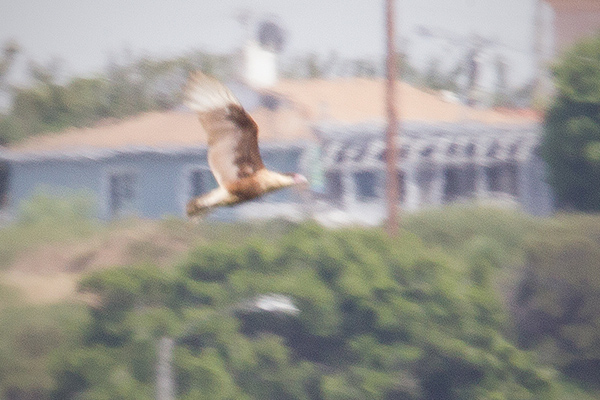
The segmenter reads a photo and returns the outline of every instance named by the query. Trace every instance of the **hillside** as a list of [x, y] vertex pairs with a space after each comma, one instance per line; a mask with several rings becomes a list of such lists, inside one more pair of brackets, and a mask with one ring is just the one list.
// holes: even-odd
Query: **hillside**
[[[52, 303], [67, 300], [80, 300], [76, 287], [81, 275], [94, 270], [120, 266], [150, 264], [165, 268], [175, 265], [193, 246], [225, 238], [234, 242], [252, 232], [258, 235], [276, 234], [277, 230], [273, 231], [266, 225], [246, 225], [243, 230], [224, 224], [197, 223], [178, 219], [155, 221], [135, 219], [118, 221], [104, 225], [79, 216], [65, 215], [65, 209], [70, 206], [58, 200], [38, 198], [26, 205], [34, 209], [33, 214], [42, 212], [39, 208], [55, 207], [60, 208], [44, 218], [28, 216], [22, 217], [29, 222], [18, 222], [13, 226], [0, 228], [0, 250], [4, 250], [0, 258], [0, 275], [3, 283], [23, 291], [26, 299], [34, 303]], [[57, 204], [40, 204], [49, 201]], [[71, 229], [75, 224], [79, 230]]]
[[[59, 200], [40, 197], [27, 204], [16, 222], [0, 229], [0, 315], [6, 323], [0, 337], [9, 346], [0, 351], [0, 361], [9, 367], [18, 362], [20, 370], [0, 371], [0, 391], [17, 381], [26, 390], [51, 391], [55, 377], [44, 364], [59, 346], [81, 346], [70, 355], [76, 360], [88, 353], [114, 363], [114, 368], [132, 368], [112, 350], [113, 334], [128, 343], [127, 351], [153, 343], [144, 329], [176, 329], [179, 321], [198, 314], [202, 319], [234, 300], [261, 291], [289, 293], [305, 307], [303, 335], [330, 350], [363, 354], [361, 363], [370, 362], [369, 353], [379, 360], [372, 368], [387, 370], [386, 343], [431, 323], [439, 332], [422, 342], [423, 335], [407, 336], [416, 348], [400, 346], [393, 357], [402, 357], [421, 379], [420, 387], [431, 394], [442, 389], [429, 386], [416, 357], [421, 353], [434, 360], [438, 351], [444, 362], [465, 359], [465, 372], [483, 374], [495, 382], [494, 362], [510, 371], [536, 371], [535, 382], [546, 382], [550, 375], [535, 365], [555, 368], [574, 381], [595, 387], [597, 353], [600, 287], [597, 281], [600, 216], [567, 215], [549, 219], [535, 219], [512, 211], [457, 207], [404, 216], [401, 238], [390, 243], [378, 229], [343, 229], [332, 232], [314, 225], [274, 221], [256, 224], [192, 223], [179, 219], [157, 221], [127, 220], [103, 225], [88, 218], [84, 199]], [[287, 356], [276, 362], [292, 363], [297, 379], [318, 379], [323, 390], [347, 396], [344, 388], [356, 372], [349, 357], [336, 360], [348, 367], [342, 375], [331, 375], [337, 366], [328, 364], [326, 370], [310, 347], [284, 347], [285, 330], [264, 340], [234, 336], [258, 354], [274, 345], [277, 352], [297, 352], [305, 362], [316, 363], [306, 371]], [[245, 360], [224, 358], [218, 366], [223, 391], [227, 386], [228, 374], [238, 368], [259, 375], [268, 370], [246, 370]], [[521, 386], [540, 391], [517, 372], [513, 386], [503, 388], [503, 398], [510, 399], [512, 389], [524, 395]], [[587, 399], [577, 386], [560, 384], [557, 399]], [[77, 372], [98, 376], [99, 372], [62, 358], [63, 373]], [[215, 320], [213, 327], [221, 335], [238, 335], [236, 322]], [[134, 375], [150, 399], [153, 373]], [[95, 354], [81, 335], [92, 335], [108, 348]], [[199, 356], [207, 369], [212, 364], [192, 344], [190, 358]], [[233, 336], [217, 336], [212, 346], [228, 345]], [[467, 324], [449, 324], [448, 315], [460, 316]], [[383, 379], [382, 371], [365, 374], [363, 379]], [[28, 380], [34, 370], [45, 380], [33, 383]], [[376, 384], [379, 390], [390, 390], [387, 378]], [[404, 387], [415, 399], [420, 397], [411, 385]], [[373, 331], [353, 331], [356, 322]], [[342, 349], [336, 341], [350, 332]], [[396, 324], [396, 311], [403, 313], [402, 324]], [[504, 359], [503, 351], [513, 352], [515, 359]], [[450, 384], [468, 390], [460, 380]], [[60, 381], [63, 388], [72, 388], [72, 383]], [[368, 390], [358, 382], [355, 390]], [[483, 327], [471, 332], [472, 323]], [[496, 383], [481, 390], [495, 390]], [[419, 308], [429, 316], [412, 312]], [[143, 330], [130, 336], [130, 329]], [[482, 340], [492, 334], [494, 341]]]
[[[178, 233], [165, 228], [165, 224], [132, 220], [102, 229], [86, 238], [80, 239], [69, 239], [59, 243], [40, 243], [17, 253], [3, 268], [2, 277], [4, 283], [15, 286], [23, 290], [27, 299], [35, 303], [45, 303], [77, 298], [76, 283], [81, 274], [92, 270], [122, 265], [133, 265], [143, 263], [151, 263], [163, 266], [168, 266], [175, 262], [180, 254], [188, 250], [192, 242], [200, 240], [198, 236], [190, 234], [186, 237], [182, 233]], [[186, 228], [183, 223], [180, 228]]]

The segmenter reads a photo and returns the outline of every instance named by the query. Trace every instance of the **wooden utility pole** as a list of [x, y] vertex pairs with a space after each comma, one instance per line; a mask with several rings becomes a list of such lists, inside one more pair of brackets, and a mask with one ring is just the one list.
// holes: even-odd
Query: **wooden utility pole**
[[397, 117], [395, 101], [396, 100], [395, 89], [397, 77], [397, 60], [395, 46], [394, 5], [394, 0], [385, 0], [386, 6], [386, 91], [385, 97], [386, 101], [387, 124], [386, 137], [386, 189], [387, 215], [386, 228], [388, 233], [392, 238], [398, 235], [398, 204], [399, 200], [398, 175], [396, 166], [397, 160], [397, 155], [396, 138], [398, 134], [399, 123]]

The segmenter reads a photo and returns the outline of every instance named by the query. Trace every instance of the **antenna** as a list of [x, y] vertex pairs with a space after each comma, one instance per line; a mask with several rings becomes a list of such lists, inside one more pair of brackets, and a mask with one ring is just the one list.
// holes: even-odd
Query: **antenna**
[[269, 19], [260, 23], [258, 29], [258, 40], [260, 44], [263, 48], [271, 51], [277, 53], [282, 53], [285, 43], [285, 33], [283, 29], [275, 22]]

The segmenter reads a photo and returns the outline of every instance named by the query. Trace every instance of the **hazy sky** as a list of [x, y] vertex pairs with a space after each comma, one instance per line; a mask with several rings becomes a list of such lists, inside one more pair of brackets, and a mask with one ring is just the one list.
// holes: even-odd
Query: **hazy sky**
[[[195, 49], [226, 53], [240, 46], [244, 33], [235, 16], [240, 10], [249, 9], [256, 21], [272, 15], [287, 31], [287, 45], [282, 57], [290, 57], [312, 51], [324, 55], [335, 49], [341, 56], [357, 56], [382, 57], [384, 46], [384, 29], [383, 0], [99, 0], [0, 0], [0, 44], [9, 38], [16, 39], [23, 49], [22, 59], [31, 59], [44, 63], [56, 56], [64, 61], [63, 70], [68, 74], [86, 74], [102, 70], [110, 54], [118, 54], [126, 48], [135, 55], [173, 56]], [[414, 63], [422, 66], [434, 56], [451, 57], [462, 53], [465, 49], [438, 39], [424, 38], [416, 35], [416, 26], [423, 25], [437, 29], [441, 32], [465, 37], [474, 33], [492, 38], [509, 46], [512, 50], [500, 46], [487, 52], [490, 59], [499, 51], [503, 53], [509, 66], [509, 81], [513, 84], [526, 80], [532, 73], [533, 4], [535, 0], [396, 0], [398, 18], [397, 22], [399, 34], [408, 39], [407, 50]]]

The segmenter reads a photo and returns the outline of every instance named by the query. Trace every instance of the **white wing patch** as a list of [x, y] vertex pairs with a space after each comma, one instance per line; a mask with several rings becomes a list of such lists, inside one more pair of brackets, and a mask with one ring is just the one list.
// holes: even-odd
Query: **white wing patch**
[[201, 73], [196, 73], [191, 76], [188, 84], [185, 90], [185, 104], [193, 110], [200, 113], [206, 112], [226, 107], [231, 104], [240, 105], [240, 103], [229, 89], [217, 80]]
[[201, 208], [209, 207], [213, 207], [217, 205], [228, 204], [233, 202], [237, 199], [223, 187], [219, 187], [212, 190], [206, 194], [202, 196], [195, 198], [196, 205]]
[[235, 164], [235, 154], [232, 150], [237, 144], [236, 138], [232, 136], [227, 136], [211, 146], [208, 153], [208, 162], [211, 170], [217, 182], [220, 186], [224, 186], [227, 182], [231, 182], [237, 180], [238, 176], [237, 168]]

